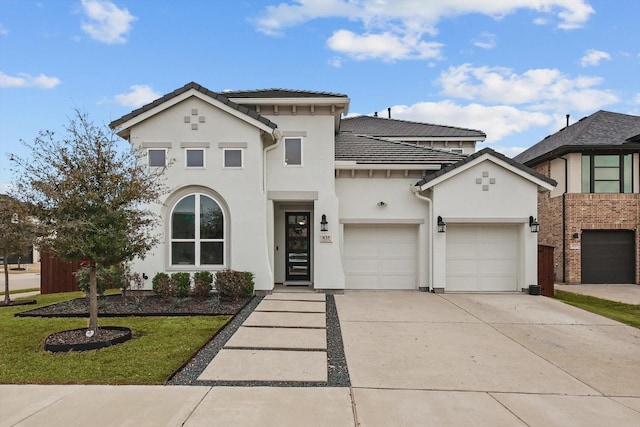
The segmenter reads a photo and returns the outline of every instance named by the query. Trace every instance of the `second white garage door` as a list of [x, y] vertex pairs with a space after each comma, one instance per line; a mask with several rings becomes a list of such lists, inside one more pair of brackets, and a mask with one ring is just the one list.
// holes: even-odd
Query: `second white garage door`
[[517, 291], [518, 259], [518, 226], [509, 224], [495, 224], [471, 225], [449, 224], [446, 231], [446, 253], [447, 263], [446, 270], [447, 274], [446, 291]]
[[417, 289], [417, 269], [418, 227], [406, 225], [350, 225], [344, 226], [344, 250], [343, 265], [345, 272], [347, 289]]

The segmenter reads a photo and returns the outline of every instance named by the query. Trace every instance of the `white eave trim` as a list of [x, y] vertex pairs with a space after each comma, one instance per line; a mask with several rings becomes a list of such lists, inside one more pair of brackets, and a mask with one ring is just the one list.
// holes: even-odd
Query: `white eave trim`
[[495, 157], [488, 153], [483, 155], [436, 178], [429, 181], [421, 186], [419, 190], [423, 191], [429, 189], [450, 178], [486, 160], [490, 161], [508, 170], [517, 175], [538, 185], [539, 189], [543, 189], [547, 191], [554, 190], [555, 186], [528, 173], [502, 160]]
[[441, 165], [437, 164], [433, 165], [415, 164], [359, 164], [355, 162], [347, 161], [335, 161], [334, 166], [336, 170], [436, 170], [436, 171], [441, 169]]
[[122, 137], [121, 133], [161, 112], [166, 110], [192, 97], [198, 98], [246, 122], [271, 135], [275, 131], [271, 127], [253, 118], [248, 115], [237, 110], [195, 89], [191, 89], [166, 101], [153, 108], [139, 114], [118, 126], [115, 130]]

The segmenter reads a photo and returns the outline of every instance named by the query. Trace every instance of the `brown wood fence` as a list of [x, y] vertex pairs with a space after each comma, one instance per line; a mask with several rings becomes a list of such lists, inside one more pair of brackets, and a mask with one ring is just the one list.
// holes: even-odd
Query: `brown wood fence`
[[542, 245], [538, 245], [538, 285], [541, 286], [541, 292], [543, 296], [554, 297], [554, 281], [555, 277], [554, 270], [554, 247]]
[[49, 253], [41, 253], [41, 269], [40, 290], [41, 294], [46, 294], [78, 291], [79, 289], [77, 281], [74, 274], [80, 267], [80, 261], [63, 261], [50, 255]]

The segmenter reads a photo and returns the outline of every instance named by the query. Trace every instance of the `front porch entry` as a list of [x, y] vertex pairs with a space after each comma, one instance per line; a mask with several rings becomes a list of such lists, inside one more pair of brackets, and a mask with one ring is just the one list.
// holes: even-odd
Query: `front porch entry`
[[311, 265], [310, 212], [285, 212], [285, 285], [310, 285], [311, 271]]

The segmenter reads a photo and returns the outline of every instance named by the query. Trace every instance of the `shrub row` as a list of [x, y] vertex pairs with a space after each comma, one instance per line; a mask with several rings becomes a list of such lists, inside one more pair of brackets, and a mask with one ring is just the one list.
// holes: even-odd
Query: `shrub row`
[[[212, 284], [214, 277], [211, 272], [205, 271], [195, 272], [193, 278], [193, 287], [191, 284], [191, 275], [187, 272], [180, 272], [169, 275], [162, 272], [157, 273], [152, 280], [152, 288], [155, 294], [165, 297], [169, 297], [184, 298], [190, 295], [200, 297], [205, 297], [209, 295], [213, 288]], [[241, 272], [230, 270], [216, 271], [215, 278], [216, 290], [220, 299], [235, 300], [252, 295], [254, 288], [253, 273], [247, 272]]]

